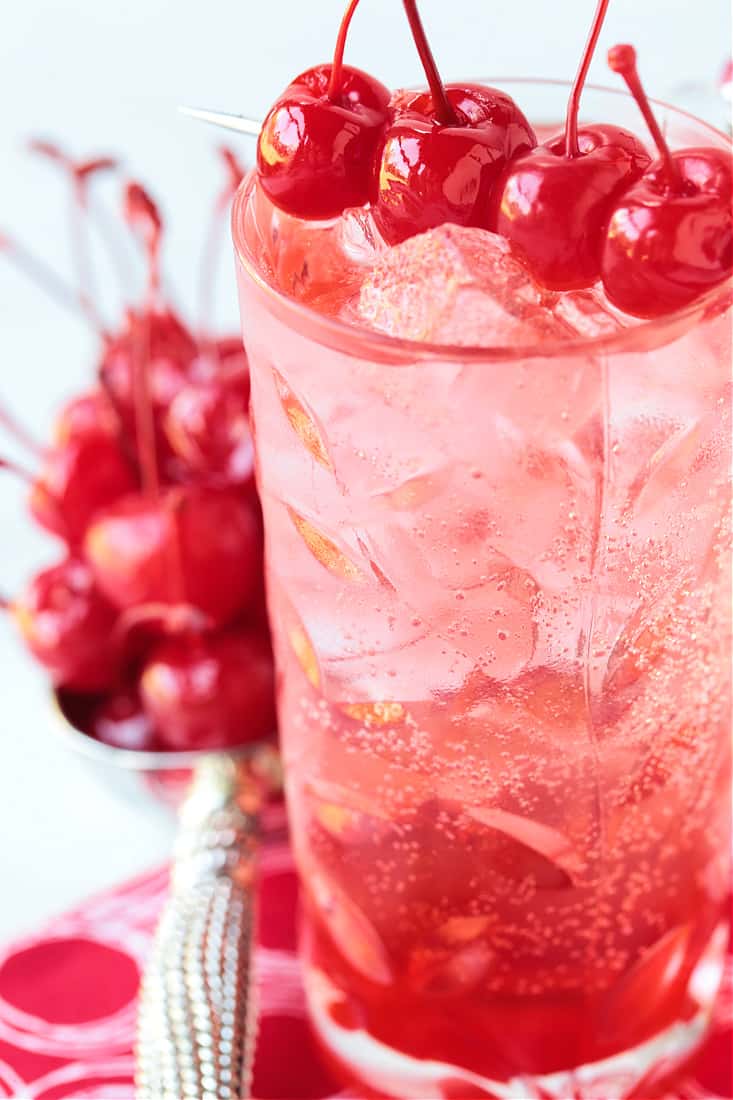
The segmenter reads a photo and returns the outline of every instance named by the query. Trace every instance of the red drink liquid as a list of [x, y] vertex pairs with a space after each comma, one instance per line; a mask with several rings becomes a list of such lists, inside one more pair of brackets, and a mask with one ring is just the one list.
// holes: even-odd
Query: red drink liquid
[[[238, 197], [234, 217], [244, 334], [251, 365], [258, 468], [266, 527], [269, 599], [281, 682], [280, 713], [293, 835], [305, 896], [304, 946], [307, 990], [315, 1027], [328, 1052], [360, 1089], [394, 1097], [622, 1097], [648, 1094], [701, 1040], [719, 981], [728, 883], [730, 749], [729, 396], [730, 324], [727, 287], [682, 317], [627, 326], [595, 295], [552, 299], [545, 319], [550, 336], [521, 347], [541, 316], [501, 305], [511, 330], [485, 333], [486, 349], [418, 347], [323, 317], [343, 308], [372, 245], [358, 218], [306, 224], [271, 210], [249, 181]], [[667, 120], [672, 143], [725, 143], [715, 132], [671, 111]], [[587, 93], [587, 111], [628, 125], [626, 98]], [[468, 325], [477, 325], [478, 289], [457, 301]], [[575, 332], [558, 339], [557, 316], [574, 318]], [[566, 90], [540, 88], [547, 111]], [[424, 293], [435, 293], [434, 272], [424, 272]]]

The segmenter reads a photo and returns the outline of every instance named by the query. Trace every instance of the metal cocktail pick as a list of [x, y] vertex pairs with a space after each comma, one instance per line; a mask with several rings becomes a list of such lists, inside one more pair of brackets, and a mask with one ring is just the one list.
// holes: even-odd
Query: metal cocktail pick
[[261, 122], [228, 112], [223, 112], [184, 106], [180, 106], [179, 111], [189, 117], [223, 128], [246, 134], [250, 136], [258, 136], [261, 129]]

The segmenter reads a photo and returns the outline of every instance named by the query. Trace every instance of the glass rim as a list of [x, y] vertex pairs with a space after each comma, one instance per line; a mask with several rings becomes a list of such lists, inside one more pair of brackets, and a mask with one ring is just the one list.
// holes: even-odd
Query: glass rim
[[[247, 192], [254, 173], [254, 167], [245, 175], [234, 198], [231, 221], [236, 258], [273, 313], [286, 323], [322, 345], [345, 351], [350, 355], [383, 362], [414, 362], [418, 360], [481, 361], [514, 361], [568, 356], [631, 352], [662, 346], [687, 331], [695, 321], [705, 319], [708, 314], [716, 315], [730, 301], [731, 279], [727, 280], [688, 306], [666, 317], [643, 320], [612, 334], [538, 342], [529, 345], [501, 346], [441, 344], [407, 339], [363, 327], [321, 313], [306, 303], [294, 299], [267, 281], [250, 249], [237, 230], [239, 206]], [[709, 133], [719, 147], [722, 142], [731, 151], [731, 138], [715, 126], [687, 111], [663, 100], [650, 98], [651, 103]], [[492, 85], [521, 84], [570, 88], [573, 82], [557, 78], [493, 76], [489, 78], [467, 78], [468, 82], [488, 82]], [[585, 90], [616, 96], [633, 101], [627, 89], [588, 83]]]

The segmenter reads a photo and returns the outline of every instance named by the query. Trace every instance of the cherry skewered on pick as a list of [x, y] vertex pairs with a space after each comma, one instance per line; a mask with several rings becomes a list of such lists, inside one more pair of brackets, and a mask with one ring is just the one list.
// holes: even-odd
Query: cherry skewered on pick
[[615, 201], [644, 171], [651, 159], [645, 147], [633, 133], [616, 126], [601, 124], [578, 127], [579, 100], [610, 0], [600, 0], [569, 99], [565, 132], [510, 165], [499, 187], [493, 223], [488, 225], [508, 239], [522, 257], [536, 281], [551, 290], [571, 290], [591, 286], [599, 278], [605, 226]]
[[635, 50], [629, 45], [618, 45], [608, 52], [609, 66], [624, 78], [647, 123], [660, 156], [623, 195], [611, 214], [605, 239], [601, 265], [602, 283], [611, 302], [625, 312], [643, 318], [658, 318], [688, 305], [729, 277], [733, 266], [733, 237], [731, 207], [731, 155], [713, 147], [681, 149], [671, 152], [653, 113], [638, 76]]
[[443, 86], [414, 0], [403, 1], [429, 86], [428, 92], [402, 93], [392, 101], [393, 120], [386, 133], [373, 198], [374, 218], [382, 235], [391, 245], [446, 222], [469, 226], [484, 226], [495, 186], [508, 162], [536, 146], [535, 132], [510, 96], [500, 90], [473, 84]]
[[332, 64], [319, 65], [305, 71], [290, 84], [267, 114], [258, 140], [257, 165], [260, 184], [272, 202], [290, 214], [309, 219], [323, 219], [337, 216], [347, 207], [361, 205], [367, 201], [371, 188], [374, 157], [387, 121], [390, 91], [369, 74], [343, 64], [344, 48], [350, 22], [359, 0], [351, 0], [341, 25]]
[[143, 670], [140, 681], [140, 693], [144, 707], [165, 746], [172, 749], [215, 748], [268, 738], [275, 731], [274, 676], [272, 656], [268, 639], [258, 631], [244, 631], [240, 629], [219, 635], [176, 639], [163, 642], [152, 652]]

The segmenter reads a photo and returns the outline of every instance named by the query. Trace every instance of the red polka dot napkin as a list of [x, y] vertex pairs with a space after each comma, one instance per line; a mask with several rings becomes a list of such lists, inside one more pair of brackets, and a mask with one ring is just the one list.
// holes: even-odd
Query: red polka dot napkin
[[[133, 1050], [137, 985], [167, 888], [168, 871], [159, 869], [93, 899], [49, 924], [46, 928], [0, 951], [0, 1098], [19, 1100], [133, 1100]], [[253, 1094], [258, 1100], [311, 1100], [336, 1097], [358, 1099], [335, 1082], [321, 1064], [309, 1029], [294, 946], [295, 938], [296, 879], [289, 849], [283, 808], [278, 806], [268, 811], [263, 845], [259, 943], [255, 960], [261, 1009]], [[733, 961], [730, 957], [714, 1031], [696, 1064], [695, 1071], [669, 1100], [733, 1100], [730, 1053], [733, 1034]]]

